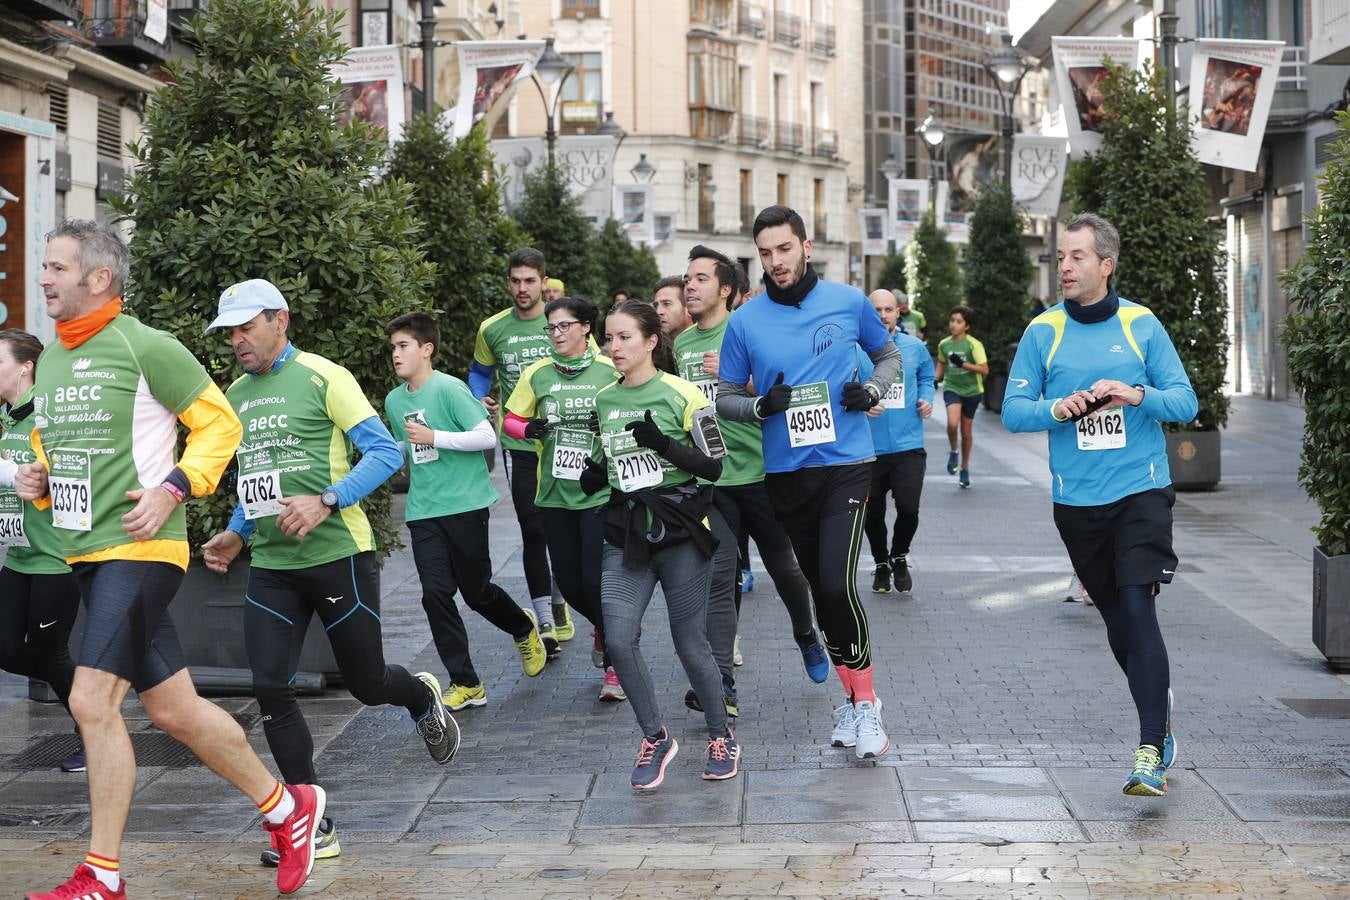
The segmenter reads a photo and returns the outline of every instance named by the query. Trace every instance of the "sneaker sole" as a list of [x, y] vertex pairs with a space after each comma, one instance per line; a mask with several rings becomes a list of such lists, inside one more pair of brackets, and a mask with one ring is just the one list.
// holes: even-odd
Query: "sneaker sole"
[[312, 872], [316, 857], [314, 847], [314, 843], [317, 839], [318, 830], [324, 816], [326, 805], [326, 793], [323, 788], [317, 785], [311, 785], [312, 789], [315, 793], [315, 807], [311, 815], [308, 838], [311, 850], [304, 878], [293, 891], [284, 893], [292, 893], [302, 887]]
[[341, 849], [340, 842], [336, 842], [322, 849], [315, 850], [315, 859], [330, 859], [339, 857], [341, 854]]
[[644, 790], [650, 790], [660, 786], [663, 782], [666, 769], [669, 764], [677, 754], [679, 749], [678, 742], [672, 738], [672, 747], [670, 753], [666, 755], [658, 771], [657, 776], [654, 780], [644, 785], [632, 784], [633, 789], [641, 791]]
[[887, 594], [891, 592], [891, 588], [887, 587], [883, 588], [879, 588], [874, 586], [871, 591], [876, 594]]
[[486, 697], [468, 700], [458, 705], [453, 705], [445, 703], [446, 708], [454, 712], [462, 711], [469, 708], [481, 708], [487, 706], [487, 699], [486, 701]]
[[[443, 761], [432, 755], [433, 761], [441, 765], [446, 765], [456, 756], [462, 739], [462, 734], [457, 722], [444, 705], [443, 696], [439, 682], [430, 672], [420, 672], [413, 676], [426, 685], [431, 692], [434, 699], [433, 703], [438, 705], [444, 713], [446, 735], [453, 734], [453, 738], [450, 743], [450, 752]], [[430, 714], [435, 714], [435, 706]], [[428, 752], [432, 749], [427, 746]]]
[[856, 746], [856, 741], [851, 743], [836, 739], [832, 739], [831, 746], [835, 748], [852, 748]]
[[867, 760], [878, 759], [885, 755], [889, 750], [891, 745], [888, 739], [886, 745], [879, 751], [875, 753], [870, 752], [866, 753], [858, 753], [855, 746], [855, 757], [860, 760]]
[[1160, 797], [1165, 795], [1167, 788], [1165, 784], [1161, 789], [1155, 788], [1141, 782], [1129, 783], [1122, 789], [1124, 794], [1133, 796]]
[[707, 781], [726, 780], [736, 777], [739, 772], [739, 752], [733, 762], [733, 768], [728, 774], [714, 774], [705, 771], [702, 775], [702, 779]]
[[626, 695], [603, 694], [598, 698], [599, 702], [610, 703], [615, 703], [627, 701]]

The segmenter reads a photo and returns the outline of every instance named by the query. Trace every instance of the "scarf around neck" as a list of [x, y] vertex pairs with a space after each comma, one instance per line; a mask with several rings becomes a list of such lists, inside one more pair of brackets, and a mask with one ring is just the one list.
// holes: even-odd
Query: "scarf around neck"
[[4, 425], [4, 430], [8, 431], [17, 423], [22, 421], [30, 415], [34, 408], [34, 388], [30, 387], [15, 406], [0, 405], [0, 425]]
[[82, 316], [56, 324], [56, 331], [63, 346], [68, 350], [76, 348], [99, 332], [121, 312], [123, 299], [120, 295]]
[[1072, 300], [1066, 300], [1064, 306], [1068, 315], [1077, 322], [1084, 324], [1095, 324], [1106, 320], [1112, 317], [1117, 313], [1119, 306], [1119, 298], [1114, 287], [1110, 287], [1104, 298], [1088, 306], [1083, 306]]
[[561, 355], [555, 350], [551, 350], [551, 359], [554, 366], [561, 374], [568, 376], [574, 376], [580, 373], [590, 366], [594, 358], [594, 353], [588, 346], [582, 355], [575, 357], [566, 357]]
[[779, 304], [800, 307], [802, 301], [818, 283], [818, 277], [809, 261], [801, 278], [794, 284], [786, 288], [779, 288], [767, 273], [763, 277], [765, 291], [771, 300]]

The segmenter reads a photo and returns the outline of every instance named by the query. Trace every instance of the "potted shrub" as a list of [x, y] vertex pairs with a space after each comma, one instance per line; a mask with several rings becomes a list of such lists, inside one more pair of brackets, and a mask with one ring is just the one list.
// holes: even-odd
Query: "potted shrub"
[[1155, 72], [1140, 72], [1107, 63], [1110, 74], [1102, 83], [1107, 117], [1101, 124], [1102, 150], [1070, 165], [1064, 189], [1074, 212], [1091, 211], [1105, 216], [1120, 230], [1121, 248], [1116, 285], [1120, 295], [1149, 307], [1168, 330], [1200, 402], [1198, 415], [1192, 423], [1165, 425], [1172, 480], [1177, 489], [1212, 489], [1220, 480], [1220, 429], [1226, 424], [1229, 402], [1223, 391], [1228, 350], [1227, 303], [1222, 280], [1221, 226], [1208, 217], [1210, 198], [1202, 167], [1192, 152], [1184, 114], [1170, 112], [1161, 77]]
[[1297, 264], [1281, 276], [1291, 309], [1282, 338], [1288, 350], [1288, 367], [1292, 383], [1308, 402], [1298, 480], [1321, 510], [1314, 551], [1313, 641], [1335, 670], [1350, 669], [1350, 443], [1350, 369], [1336, 356], [1350, 333], [1350, 269], [1344, 262], [1350, 250], [1350, 234], [1343, 225], [1350, 208], [1350, 114], [1338, 112], [1339, 136], [1321, 180], [1321, 202], [1307, 222], [1305, 252]]
[[[937, 344], [948, 335], [947, 324], [951, 309], [963, 303], [962, 274], [955, 245], [948, 240], [946, 230], [937, 226], [931, 214], [926, 212], [921, 219], [913, 240], [904, 248], [908, 258], [912, 253], [914, 260], [906, 269], [910, 301], [913, 307], [923, 311], [927, 320], [925, 339], [931, 353], [936, 353]], [[975, 336], [980, 336], [978, 324]]]
[[1021, 241], [1025, 226], [1024, 216], [1014, 203], [1010, 189], [1004, 181], [983, 184], [976, 197], [970, 220], [970, 239], [963, 265], [966, 301], [977, 313], [975, 333], [983, 342], [989, 359], [990, 373], [985, 379], [985, 405], [990, 411], [999, 412], [1014, 349], [1029, 320], [1030, 303], [1028, 293], [1034, 274], [1034, 267]]

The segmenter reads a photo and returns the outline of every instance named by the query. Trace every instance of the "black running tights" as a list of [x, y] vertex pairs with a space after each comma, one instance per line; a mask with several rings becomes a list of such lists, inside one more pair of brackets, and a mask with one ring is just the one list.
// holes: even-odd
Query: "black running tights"
[[1161, 750], [1166, 732], [1167, 697], [1169, 686], [1169, 666], [1167, 653], [1156, 615], [1154, 585], [1120, 585], [1114, 597], [1105, 601], [1094, 598], [1097, 608], [1106, 624], [1109, 644], [1116, 661], [1127, 677], [1130, 690], [1137, 709], [1140, 723], [1140, 743], [1153, 745]]

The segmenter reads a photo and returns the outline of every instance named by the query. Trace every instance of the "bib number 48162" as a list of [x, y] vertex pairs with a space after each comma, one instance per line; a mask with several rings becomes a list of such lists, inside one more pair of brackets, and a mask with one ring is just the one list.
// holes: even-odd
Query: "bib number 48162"
[[1080, 419], [1076, 424], [1077, 448], [1086, 451], [1096, 451], [1126, 448], [1127, 440], [1124, 412], [1122, 406], [1116, 405], [1095, 412]]

